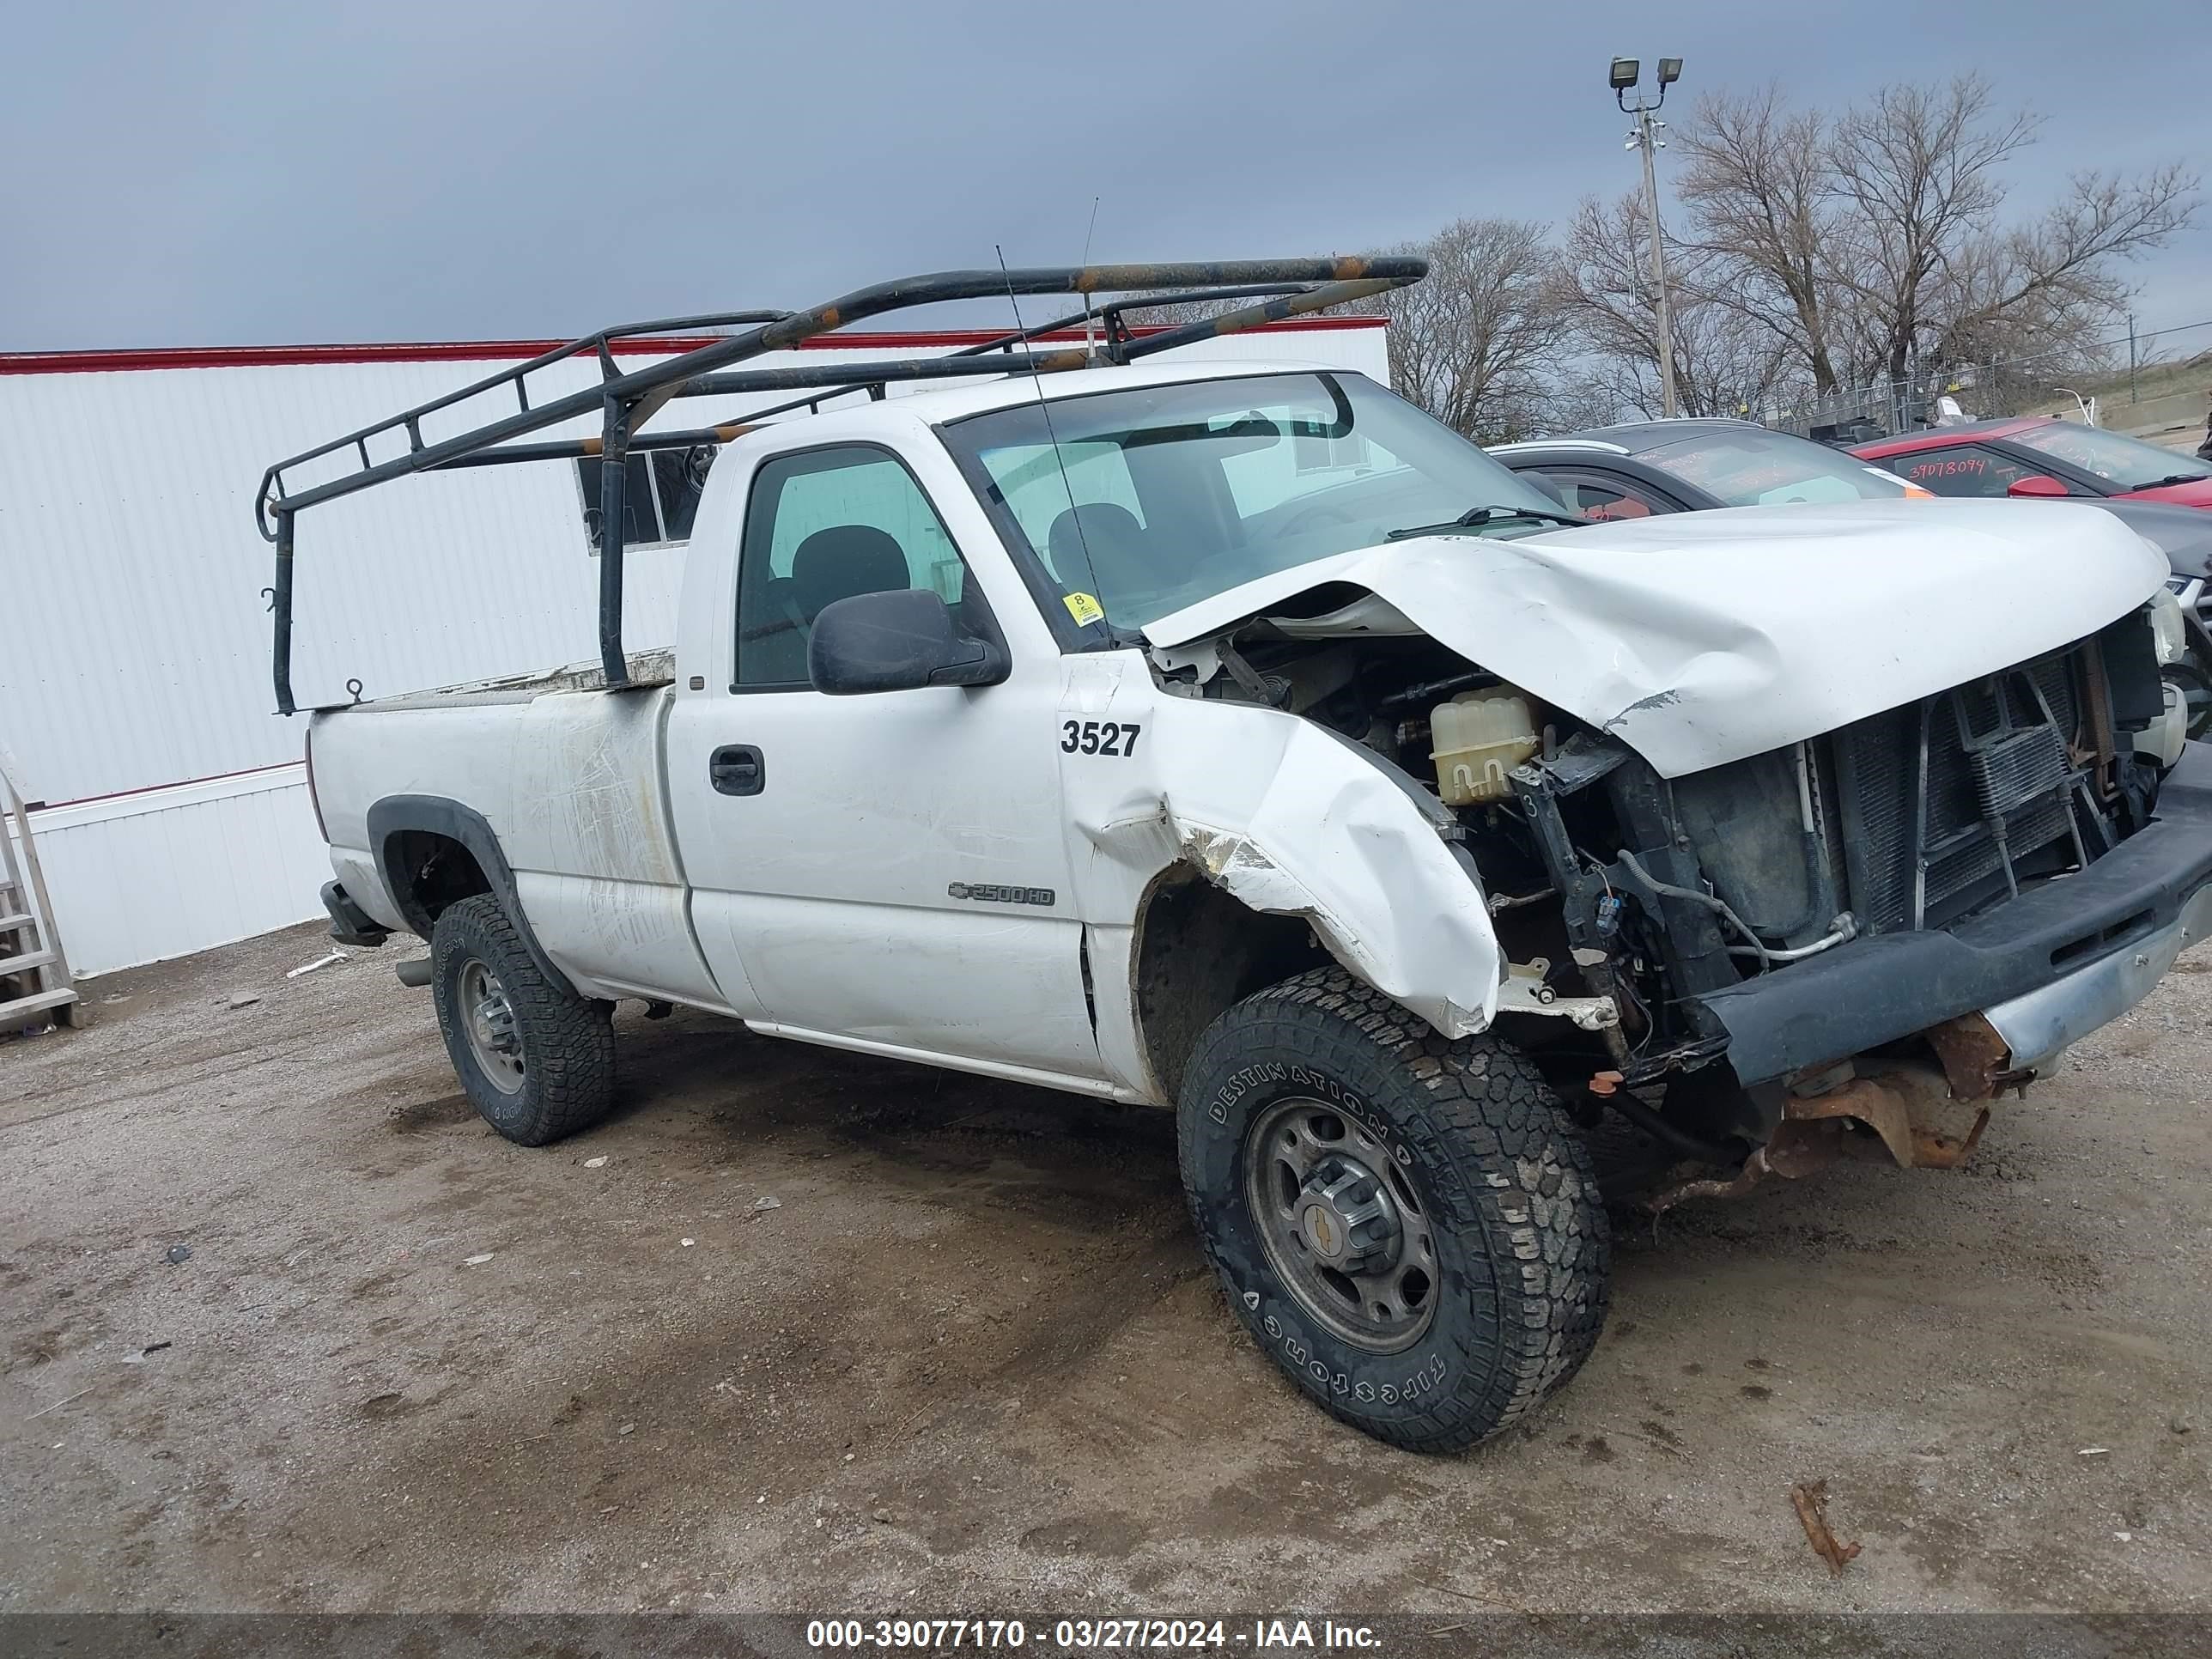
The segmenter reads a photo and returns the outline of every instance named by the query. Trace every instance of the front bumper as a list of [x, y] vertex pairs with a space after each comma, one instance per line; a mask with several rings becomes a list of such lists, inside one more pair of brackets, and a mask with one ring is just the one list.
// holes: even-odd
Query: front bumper
[[2039, 989], [1983, 1011], [1987, 1020], [2008, 1046], [2011, 1070], [2033, 1070], [2045, 1066], [2071, 1043], [2114, 1019], [2143, 999], [2187, 945], [2212, 935], [2212, 884], [2199, 889], [2185, 904], [2178, 921]]
[[2011, 1068], [2030, 1070], [2140, 1001], [2186, 945], [2212, 933], [2212, 744], [2192, 742], [2163, 782], [2154, 821], [2092, 865], [1946, 930], [1885, 934], [1846, 944], [1784, 969], [1697, 999], [1729, 1036], [1728, 1059], [1746, 1086], [1855, 1055], [1966, 1014], [1982, 1012], [2012, 1047]]

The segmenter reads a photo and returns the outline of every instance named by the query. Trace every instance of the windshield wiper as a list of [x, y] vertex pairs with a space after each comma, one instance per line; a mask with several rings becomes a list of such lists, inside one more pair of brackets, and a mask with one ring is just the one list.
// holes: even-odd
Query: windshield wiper
[[1571, 526], [1584, 526], [1592, 521], [1584, 518], [1541, 508], [1496, 505], [1477, 506], [1454, 520], [1445, 522], [1395, 529], [1388, 532], [1386, 539], [1401, 539], [1445, 533], [1516, 520], [1547, 521]]
[[2204, 481], [2206, 475], [2200, 473], [2175, 473], [2145, 483], [2130, 486], [2131, 491], [2172, 486]]

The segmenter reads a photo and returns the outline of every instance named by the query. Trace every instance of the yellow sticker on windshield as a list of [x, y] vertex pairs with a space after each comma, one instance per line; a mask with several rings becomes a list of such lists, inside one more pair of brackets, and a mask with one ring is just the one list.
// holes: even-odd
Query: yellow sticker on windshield
[[1073, 592], [1065, 595], [1064, 602], [1069, 612], [1079, 625], [1086, 625], [1103, 619], [1104, 614], [1103, 608], [1096, 599], [1087, 592]]

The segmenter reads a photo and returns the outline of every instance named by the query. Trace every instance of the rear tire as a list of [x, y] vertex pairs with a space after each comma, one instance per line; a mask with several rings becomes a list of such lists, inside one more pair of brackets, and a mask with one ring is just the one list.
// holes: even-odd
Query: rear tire
[[446, 1047], [465, 1091], [478, 1112], [500, 1134], [521, 1146], [543, 1146], [598, 1122], [612, 1104], [614, 1057], [611, 1004], [583, 998], [553, 984], [544, 974], [495, 896], [479, 895], [457, 902], [441, 914], [433, 930], [431, 987]]
[[1182, 1171], [1195, 1227], [1237, 1317], [1301, 1389], [1334, 1416], [1389, 1443], [1419, 1451], [1457, 1450], [1509, 1427], [1573, 1376], [1595, 1346], [1609, 1299], [1609, 1231], [1586, 1150], [1541, 1076], [1521, 1052], [1488, 1033], [1453, 1042], [1340, 969], [1304, 973], [1230, 1008], [1203, 1035], [1188, 1067], [1178, 1112]]

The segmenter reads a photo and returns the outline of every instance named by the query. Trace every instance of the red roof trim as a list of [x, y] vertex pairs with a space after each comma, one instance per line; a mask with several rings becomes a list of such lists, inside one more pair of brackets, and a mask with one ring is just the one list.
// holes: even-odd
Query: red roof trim
[[[453, 361], [520, 362], [556, 349], [568, 342], [543, 340], [162, 348], [0, 353], [0, 375], [322, 364]], [[841, 332], [801, 343], [800, 349], [915, 350], [983, 344], [1003, 337], [1003, 330], [951, 330], [903, 332]], [[1384, 327], [1387, 318], [1359, 316], [1342, 318], [1297, 318], [1271, 323], [1249, 331], [1275, 333]], [[617, 356], [653, 356], [688, 349], [708, 342], [702, 337], [637, 337], [617, 341], [611, 349]], [[1049, 341], [1079, 340], [1079, 331], [1040, 337]], [[1139, 337], [1163, 331], [1158, 326], [1139, 326], [1130, 331]]]
[[264, 774], [301, 766], [301, 761], [288, 761], [213, 775], [179, 780], [67, 800], [50, 802], [39, 800], [26, 802], [26, 810], [45, 812], [125, 799], [170, 789]]

